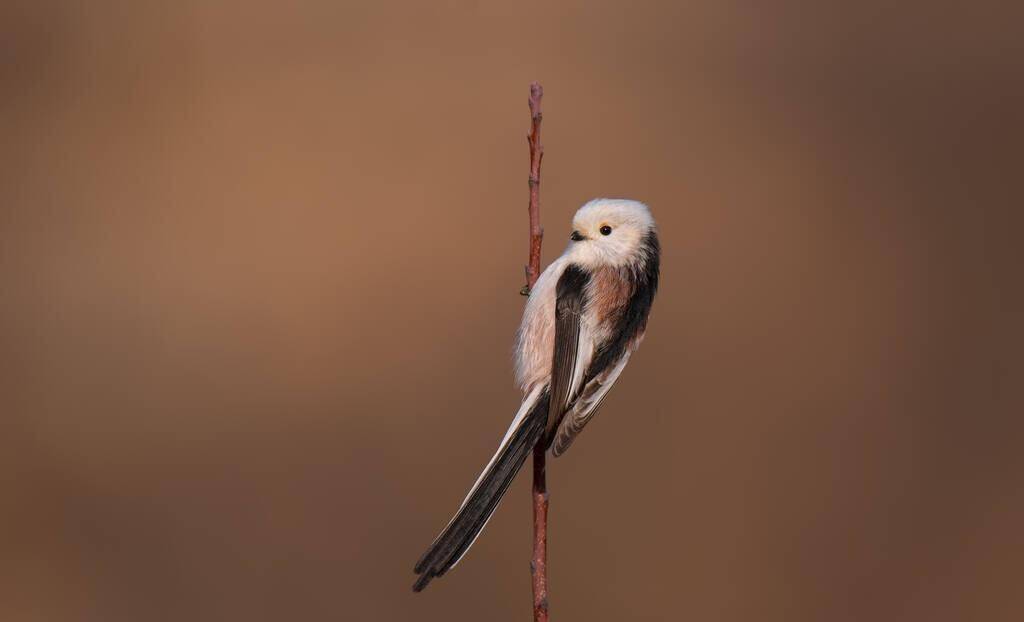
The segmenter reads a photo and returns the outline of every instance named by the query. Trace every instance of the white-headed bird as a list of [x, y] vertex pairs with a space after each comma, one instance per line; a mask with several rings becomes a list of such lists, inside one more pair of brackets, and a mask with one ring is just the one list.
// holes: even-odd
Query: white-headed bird
[[654, 219], [646, 205], [632, 200], [596, 199], [579, 208], [574, 217], [570, 242], [564, 253], [542, 272], [529, 296], [516, 340], [515, 357], [517, 382], [525, 397], [501, 443], [454, 516], [416, 564], [414, 591], [421, 591], [433, 578], [443, 575], [460, 561], [483, 529], [517, 472], [538, 442], [557, 456], [565, 452], [597, 410], [644, 336], [649, 313], [658, 286], [660, 250]]

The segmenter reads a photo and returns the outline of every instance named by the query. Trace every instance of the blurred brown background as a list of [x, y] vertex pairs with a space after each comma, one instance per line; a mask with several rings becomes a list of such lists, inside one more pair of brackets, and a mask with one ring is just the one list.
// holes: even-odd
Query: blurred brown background
[[270, 620], [528, 620], [529, 478], [522, 476], [472, 552], [453, 573], [415, 597], [410, 567], [462, 498], [517, 407], [508, 353], [519, 316], [526, 250], [527, 84], [537, 78], [546, 86], [542, 199], [546, 261], [562, 252], [572, 211], [594, 195], [646, 200], [661, 223], [664, 281], [645, 344], [583, 440], [550, 467], [552, 612], [555, 620], [1020, 620], [1024, 607], [1021, 240], [1024, 42], [1020, 2], [961, 9], [924, 2], [893, 8], [715, 1], [661, 4], [452, 2], [376, 6], [330, 3], [5, 2], [0, 10], [0, 483], [0, 618], [5, 621]]

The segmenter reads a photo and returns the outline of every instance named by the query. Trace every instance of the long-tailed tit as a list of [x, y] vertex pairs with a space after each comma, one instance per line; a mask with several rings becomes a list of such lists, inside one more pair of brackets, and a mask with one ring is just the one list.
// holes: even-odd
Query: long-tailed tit
[[594, 414], [643, 338], [658, 283], [660, 247], [652, 214], [644, 204], [630, 200], [596, 199], [579, 208], [573, 219], [573, 230], [566, 251], [543, 271], [529, 295], [515, 345], [516, 380], [526, 396], [499, 446], [452, 519], [415, 565], [418, 576], [413, 589], [418, 592], [458, 563], [481, 532], [528, 455], [538, 442], [558, 456], [564, 453]]

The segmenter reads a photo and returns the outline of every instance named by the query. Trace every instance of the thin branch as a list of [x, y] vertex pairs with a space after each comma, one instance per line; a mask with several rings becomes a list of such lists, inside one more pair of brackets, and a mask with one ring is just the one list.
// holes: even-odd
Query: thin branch
[[543, 156], [543, 147], [540, 142], [540, 129], [542, 120], [541, 101], [543, 94], [543, 88], [539, 83], [533, 82], [530, 86], [529, 106], [531, 115], [531, 129], [527, 136], [530, 155], [530, 170], [528, 179], [529, 191], [529, 252], [526, 270], [527, 283], [522, 292], [523, 295], [528, 295], [540, 274], [541, 250], [543, 235], [543, 230], [540, 224], [539, 198], [540, 182], [540, 169]]
[[[533, 601], [533, 616], [535, 622], [547, 622], [549, 618], [548, 609], [547, 552], [547, 523], [549, 496], [546, 487], [546, 453], [543, 441], [533, 448], [533, 484], [532, 489], [533, 521], [533, 554], [531, 562]], [[529, 229], [530, 235], [529, 262], [526, 268], [527, 284], [522, 293], [528, 295], [539, 277], [543, 231], [540, 225], [540, 208], [539, 204], [540, 172], [543, 150], [540, 140], [540, 128], [542, 120], [541, 103], [544, 88], [534, 81], [530, 86], [529, 106], [531, 115], [531, 127], [528, 139], [530, 154], [529, 194]]]
[[549, 618], [548, 607], [547, 552], [547, 524], [549, 497], [546, 487], [546, 452], [541, 442], [534, 449], [532, 500], [533, 504], [534, 531], [533, 554], [531, 565], [533, 596], [533, 614], [535, 622], [547, 622]]

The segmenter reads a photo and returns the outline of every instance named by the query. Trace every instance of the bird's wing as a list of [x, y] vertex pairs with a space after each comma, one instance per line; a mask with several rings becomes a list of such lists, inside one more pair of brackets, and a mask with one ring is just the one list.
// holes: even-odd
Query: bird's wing
[[585, 291], [589, 278], [588, 273], [577, 267], [570, 265], [564, 271], [557, 284], [555, 311], [555, 333], [551, 374], [549, 410], [545, 438], [548, 443], [580, 388], [585, 368], [591, 357], [583, 350], [592, 349], [592, 344], [582, 321], [582, 315], [585, 302]]
[[585, 385], [559, 424], [552, 446], [552, 452], [555, 457], [559, 456], [565, 452], [585, 426], [599, 410], [601, 404], [612, 386], [618, 378], [630, 358], [631, 350], [626, 348], [618, 362], [593, 378]]

